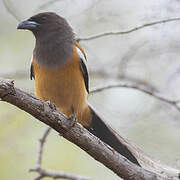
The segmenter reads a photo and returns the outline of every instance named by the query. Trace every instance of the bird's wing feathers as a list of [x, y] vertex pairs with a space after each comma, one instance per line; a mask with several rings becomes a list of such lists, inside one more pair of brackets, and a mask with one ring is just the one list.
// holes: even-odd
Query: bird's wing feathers
[[87, 67], [87, 62], [86, 57], [84, 53], [79, 46], [75, 47], [77, 48], [77, 52], [79, 57], [80, 63], [80, 68], [83, 75], [84, 80], [87, 92], [89, 93], [89, 77]]
[[[85, 84], [86, 89], [89, 94], [89, 77], [87, 67], [87, 62], [86, 57], [83, 51], [79, 45], [76, 46], [76, 47], [79, 58], [80, 64], [80, 69], [82, 73]], [[33, 65], [32, 60], [33, 62], [33, 55], [31, 59], [30, 72], [30, 77], [31, 81], [34, 77], [35, 80], [35, 73], [34, 75]]]
[[33, 77], [35, 79], [33, 67], [33, 62], [32, 64], [33, 59], [33, 55], [31, 58], [30, 67], [30, 78], [32, 81]]

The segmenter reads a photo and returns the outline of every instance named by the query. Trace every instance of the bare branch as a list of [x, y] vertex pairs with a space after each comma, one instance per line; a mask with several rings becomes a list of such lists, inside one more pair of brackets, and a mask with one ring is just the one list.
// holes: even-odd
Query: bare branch
[[62, 172], [58, 172], [50, 170], [46, 170], [39, 168], [35, 168], [37, 169], [33, 169], [29, 170], [32, 172], [36, 172], [40, 174], [36, 179], [33, 180], [38, 180], [42, 179], [46, 177], [49, 177], [55, 179], [60, 179], [64, 178], [62, 179], [75, 180], [94, 180], [92, 179], [87, 177], [81, 176], [74, 174], [66, 173]]
[[36, 11], [34, 12], [42, 10], [48, 7], [53, 5], [55, 3], [59, 1], [62, 1], [60, 0], [51, 0], [47, 2], [38, 7]]
[[3, 3], [5, 8], [6, 8], [7, 12], [9, 12], [9, 14], [10, 14], [19, 22], [21, 20], [11, 7], [9, 6], [8, 1], [9, 0], [2, 0]]
[[[56, 110], [55, 106], [48, 102], [44, 102], [33, 96], [18, 89], [14, 87], [13, 81], [8, 80], [0, 79], [0, 97], [2, 101], [5, 101], [16, 106], [25, 111], [29, 113], [36, 118], [42, 122], [50, 126], [68, 140], [75, 144], [85, 151], [95, 159], [103, 164], [114, 172], [120, 177], [126, 180], [160, 180], [176, 178], [176, 180], [179, 176], [179, 171], [171, 168], [162, 168], [160, 172], [155, 169], [153, 169], [156, 173], [146, 170], [132, 163], [124, 157], [122, 156], [89, 132], [78, 123], [73, 123], [72, 127], [72, 121], [67, 117], [58, 111]], [[121, 143], [127, 146], [128, 141], [121, 137]], [[138, 153], [132, 152], [133, 154], [137, 154], [139, 159], [142, 160], [142, 154]], [[163, 172], [165, 174], [160, 174]]]
[[115, 83], [110, 83], [106, 85], [104, 85], [97, 87], [93, 88], [90, 92], [91, 94], [95, 93], [108, 89], [113, 88], [117, 88], [121, 87], [128, 88], [136, 89], [137, 90], [145, 93], [159, 100], [174, 106], [178, 111], [180, 111], [180, 107], [179, 106], [180, 100], [172, 100], [164, 96], [163, 96], [156, 92], [151, 90], [144, 86], [136, 83], [130, 82], [129, 83], [125, 82], [119, 82]]
[[[94, 35], [93, 35], [86, 37], [81, 37], [77, 38], [77, 40], [78, 42], [83, 41], [87, 41], [96, 39], [107, 36], [112, 35], [119, 35], [128, 34], [139, 30], [147, 27], [154, 26], [154, 25], [166, 23], [175, 21], [179, 21], [180, 19], [180, 17], [175, 17], [177, 18], [173, 18], [161, 20], [148, 23], [135, 27], [125, 31], [118, 31], [120, 30], [115, 31], [105, 32]], [[15, 12], [10, 7], [7, 1], [9, 0], [2, 0], [2, 1], [4, 5], [4, 6], [9, 13], [19, 22], [21, 20]], [[52, 4], [56, 3], [58, 1], [56, 0], [51, 0], [46, 3], [42, 5], [37, 9], [40, 10], [45, 8]]]
[[93, 179], [86, 177], [74, 174], [67, 173], [63, 172], [58, 172], [50, 170], [46, 170], [41, 167], [43, 152], [43, 150], [47, 137], [49, 134], [51, 130], [51, 128], [50, 127], [46, 127], [45, 131], [44, 131], [42, 136], [39, 140], [39, 146], [37, 156], [36, 168], [34, 169], [30, 169], [30, 172], [37, 172], [38, 174], [38, 176], [33, 180], [38, 180], [42, 179], [46, 177], [50, 177], [56, 179], [62, 178], [72, 180], [93, 180]]
[[[180, 111], [180, 107], [179, 106], [180, 100], [172, 100], [164, 96], [158, 95], [160, 94], [154, 91], [155, 89], [152, 85], [146, 84], [146, 83], [136, 79], [132, 79], [129, 77], [124, 76], [122, 79], [124, 80], [128, 80], [131, 79], [132, 81], [133, 82], [122, 82], [112, 83], [93, 88], [90, 93], [94, 93], [102, 91], [106, 89], [112, 88], [123, 87], [128, 88], [132, 88], [141, 91], [154, 97], [160, 100], [170, 104], [174, 106], [176, 109]], [[13, 72], [4, 73], [0, 73], [0, 76], [6, 78], [25, 78], [27, 77], [27, 73], [24, 71], [15, 71], [17, 72], [11, 71]], [[109, 77], [109, 74], [104, 71], [105, 70], [97, 69], [99, 70], [90, 71], [90, 73], [97, 75], [101, 74], [100, 75]], [[121, 79], [121, 77], [118, 78]]]
[[107, 36], [114, 35], [119, 35], [128, 34], [139, 30], [147, 27], [153, 26], [159, 24], [166, 23], [174, 21], [179, 21], [180, 19], [180, 17], [176, 17], [178, 18], [173, 18], [161, 20], [148, 23], [132, 28], [128, 30], [122, 31], [118, 31], [120, 30], [115, 31], [105, 32], [93, 35], [87, 37], [83, 37], [77, 38], [78, 43], [80, 41], [87, 41], [96, 39]]
[[42, 136], [39, 140], [39, 144], [38, 153], [37, 157], [36, 168], [41, 168], [42, 158], [44, 145], [47, 137], [50, 132], [51, 128], [49, 127], [47, 127], [44, 132]]

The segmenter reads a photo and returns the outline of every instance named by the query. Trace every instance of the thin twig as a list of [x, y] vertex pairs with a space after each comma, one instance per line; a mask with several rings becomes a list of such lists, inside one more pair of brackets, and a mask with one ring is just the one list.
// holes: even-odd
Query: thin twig
[[144, 86], [140, 85], [136, 83], [118, 82], [116, 83], [112, 83], [93, 88], [90, 92], [91, 94], [99, 92], [105, 90], [112, 88], [116, 88], [120, 87], [136, 89], [137, 90], [145, 93], [155, 98], [172, 105], [179, 111], [180, 111], [180, 108], [178, 104], [180, 103], [180, 100], [172, 100], [164, 96], [160, 95], [156, 92], [151, 90]]
[[7, 1], [8, 0], [2, 0], [3, 3], [5, 8], [6, 8], [7, 12], [9, 12], [9, 14], [11, 14], [19, 23], [20, 19], [16, 13], [11, 9]]
[[46, 140], [51, 130], [50, 126], [49, 128], [48, 126], [43, 133], [42, 137], [39, 140], [39, 144], [38, 151], [37, 155], [36, 168], [32, 169], [30, 169], [30, 172], [37, 172], [38, 174], [39, 175], [32, 180], [38, 180], [42, 179], [46, 177], [50, 177], [54, 179], [65, 178], [63, 179], [76, 180], [93, 180], [93, 179], [86, 177], [74, 174], [62, 172], [58, 172], [50, 170], [46, 170], [41, 167], [42, 161], [43, 151]]
[[[180, 17], [175, 17], [177, 18], [172, 18], [156, 21], [144, 24], [130, 29], [125, 31], [118, 31], [120, 30], [115, 31], [105, 32], [94, 35], [93, 35], [86, 37], [81, 37], [77, 38], [78, 43], [80, 41], [85, 41], [92, 40], [106, 36], [113, 35], [121, 35], [131, 33], [139, 30], [144, 28], [159, 24], [166, 23], [174, 21], [179, 21], [180, 19]], [[20, 19], [16, 13], [10, 8], [7, 2], [7, 0], [2, 0], [3, 3], [7, 11], [18, 21], [20, 21]], [[46, 3], [41, 6], [40, 6], [39, 10], [40, 10], [50, 5], [51, 3], [51, 5], [56, 2], [58, 1], [56, 0], [50, 0], [50, 1]]]
[[105, 32], [93, 35], [87, 37], [83, 37], [77, 38], [78, 43], [80, 41], [87, 41], [96, 39], [107, 36], [112, 35], [121, 35], [131, 33], [137, 31], [141, 29], [155, 25], [174, 21], [179, 21], [180, 19], [180, 17], [176, 17], [178, 18], [173, 18], [161, 20], [148, 23], [135, 27], [125, 31], [118, 31], [120, 30], [115, 31]]
[[29, 171], [34, 172], [38, 172], [40, 175], [33, 180], [38, 180], [42, 179], [46, 177], [49, 177], [55, 179], [60, 179], [64, 178], [62, 179], [75, 180], [93, 180], [92, 178], [84, 177], [79, 175], [73, 174], [62, 172], [58, 172], [50, 170], [46, 170], [39, 168], [35, 169], [32, 169]]
[[42, 10], [50, 6], [51, 6], [58, 1], [61, 1], [59, 0], [51, 0], [47, 2], [38, 7], [36, 11], [34, 12]]
[[38, 150], [37, 157], [36, 167], [39, 168], [41, 167], [42, 159], [44, 145], [47, 137], [50, 132], [51, 128], [49, 127], [47, 127], [44, 132], [42, 136], [39, 140], [39, 146]]

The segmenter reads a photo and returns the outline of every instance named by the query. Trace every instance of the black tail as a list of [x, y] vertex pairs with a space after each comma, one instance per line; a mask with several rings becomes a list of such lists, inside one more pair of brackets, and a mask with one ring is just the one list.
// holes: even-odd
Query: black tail
[[132, 162], [137, 165], [140, 166], [140, 165], [137, 160], [134, 156], [125, 145], [121, 143], [111, 128], [106, 125], [102, 120], [96, 113], [93, 109], [94, 108], [90, 107], [92, 115], [92, 122], [91, 127], [87, 128], [90, 132], [99, 138], [104, 142], [108, 144], [110, 146], [115, 150]]

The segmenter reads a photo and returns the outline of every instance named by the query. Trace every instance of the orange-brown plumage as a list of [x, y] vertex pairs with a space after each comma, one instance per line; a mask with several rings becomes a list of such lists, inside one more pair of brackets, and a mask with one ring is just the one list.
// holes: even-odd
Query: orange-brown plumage
[[77, 51], [76, 52], [76, 47], [74, 44], [73, 53], [73, 58], [66, 64], [57, 68], [49, 69], [45, 68], [37, 63], [36, 59], [33, 59], [33, 68], [35, 76], [35, 90], [36, 96], [37, 96], [43, 100], [46, 101], [50, 100], [52, 102], [56, 104], [58, 110], [63, 113], [69, 116], [70, 115], [72, 114], [72, 107], [73, 107], [79, 123], [80, 123], [84, 126], [88, 126], [90, 123], [91, 119], [90, 115], [90, 111], [87, 102], [87, 94], [84, 82], [80, 68]]

